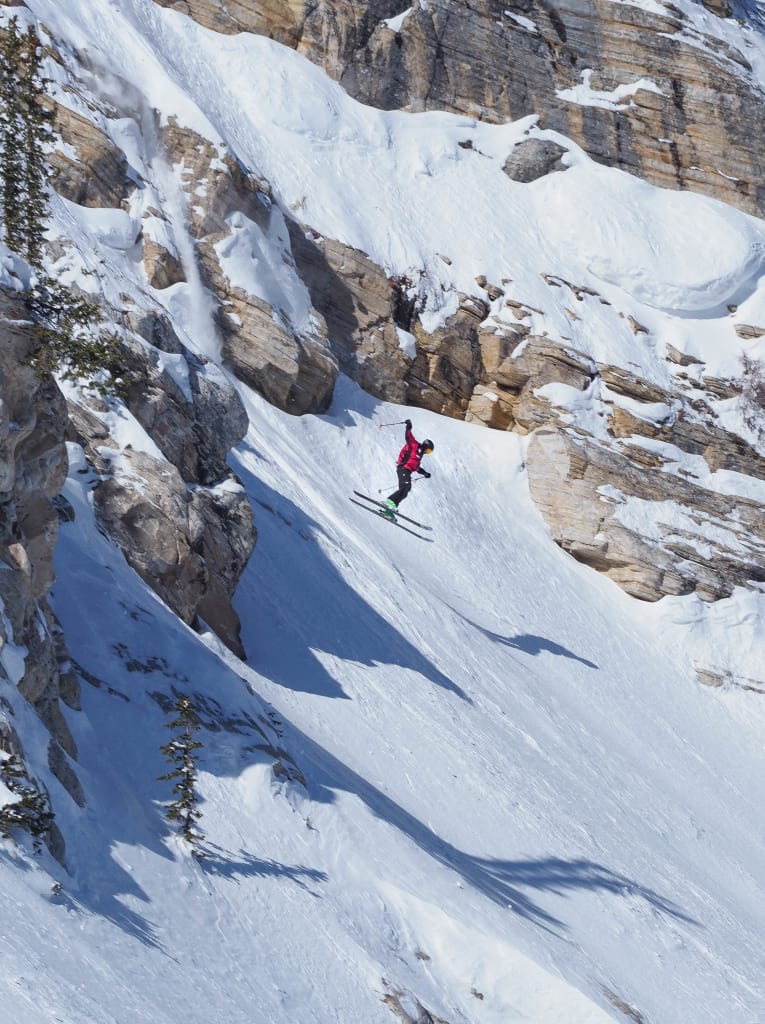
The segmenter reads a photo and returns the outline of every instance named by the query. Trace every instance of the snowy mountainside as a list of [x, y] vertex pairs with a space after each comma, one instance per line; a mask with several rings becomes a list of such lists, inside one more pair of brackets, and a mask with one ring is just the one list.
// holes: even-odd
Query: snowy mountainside
[[[145, 0], [57, 4], [28, 0], [59, 46], [58, 97], [87, 110], [88, 89], [104, 130], [143, 185], [122, 209], [85, 208], [54, 196], [52, 236], [64, 246], [56, 269], [113, 304], [168, 315], [179, 337], [239, 394], [250, 427], [228, 458], [255, 512], [259, 540], [235, 595], [247, 661], [236, 659], [211, 631], [189, 629], [135, 574], [93, 515], [99, 475], [72, 441], [66, 496], [74, 515], [62, 524], [52, 601], [82, 679], [82, 712], [68, 711], [86, 805], [78, 809], [45, 768], [43, 726], [25, 722], [24, 740], [50, 790], [66, 842], [66, 868], [9, 843], [0, 854], [8, 959], [0, 977], [0, 1006], [19, 1024], [204, 1021], [405, 1021], [485, 1024], [619, 1021], [758, 1024], [765, 1018], [761, 938], [765, 919], [760, 696], [738, 687], [699, 688], [694, 662], [761, 682], [765, 597], [756, 586], [709, 605], [691, 594], [642, 605], [556, 547], [528, 491], [526, 438], [372, 398], [341, 375], [326, 413], [296, 418], [270, 405], [221, 366], [211, 298], [195, 262], [194, 191], [163, 154], [151, 111], [176, 120], [272, 183], [274, 212], [269, 231], [240, 217], [221, 246], [230, 275], [290, 321], [312, 328], [312, 308], [291, 256], [284, 220], [297, 213], [313, 230], [365, 251], [393, 276], [421, 271], [422, 320], [435, 331], [480, 277], [517, 286], [539, 334], [567, 338], [594, 361], [633, 367], [654, 384], [675, 384], [664, 343], [704, 360], [705, 374], [730, 379], [745, 346], [733, 327], [764, 321], [763, 223], [698, 196], [664, 193], [592, 162], [565, 138], [570, 169], [524, 187], [510, 182], [500, 169], [510, 147], [535, 129], [530, 121], [494, 127], [451, 115], [382, 114], [357, 104], [298, 54], [255, 36], [221, 37]], [[201, 866], [170, 836], [161, 812], [166, 709], [176, 692], [191, 691], [204, 722], [200, 786], [209, 857]], [[349, 503], [352, 490], [387, 493], [404, 428], [377, 425], [406, 418], [436, 442], [431, 481], [417, 481], [405, 511], [433, 527], [432, 544], [412, 537]], [[118, 451], [164, 456], [149, 434], [117, 400], [87, 407]], [[148, 285], [137, 248], [140, 227], [174, 245], [186, 276], [165, 289]], [[574, 422], [601, 431], [603, 395], [550, 385]], [[104, 67], [136, 89], [108, 117]], [[570, 295], [541, 275], [588, 286], [582, 319], [569, 316]], [[713, 485], [760, 496], [761, 481], [720, 470]], [[714, 410], [751, 442], [735, 399], [727, 397]], [[187, 385], [181, 358], [162, 353], [181, 390]], [[688, 453], [676, 453], [675, 471], [705, 473]], [[496, 300], [490, 311], [499, 326], [513, 315]], [[630, 316], [651, 329], [648, 340], [629, 329]]]
[[[417, 1002], [436, 1018], [452, 1021], [620, 1020], [614, 998], [651, 1020], [756, 1020], [761, 1009], [762, 843], [752, 826], [763, 794], [756, 772], [761, 726], [742, 692], [704, 693], [655, 640], [655, 626], [628, 597], [551, 546], [522, 486], [522, 446], [515, 438], [418, 414], [417, 426], [439, 437], [432, 480], [419, 485], [411, 508], [435, 527], [432, 548], [351, 506], [346, 497], [366, 459], [384, 465], [394, 441], [374, 424], [396, 416], [346, 384], [328, 415], [295, 420], [248, 396], [253, 426], [235, 461], [259, 514], [260, 544], [237, 594], [250, 663], [238, 663], [213, 636], [197, 637], [164, 609], [92, 523], [87, 497], [90, 477], [76, 461], [66, 492], [77, 518], [63, 529], [53, 598], [71, 649], [94, 683], [83, 690], [84, 714], [72, 716], [88, 807], [63, 814], [69, 870], [5, 854], [1, 876], [12, 907], [13, 969], [4, 974], [3, 1002], [18, 1020], [200, 1020], [390, 1020], [386, 996], [416, 1018]], [[154, 697], [190, 689], [208, 719], [200, 786], [211, 858], [201, 869], [169, 839], [159, 811], [163, 714]], [[274, 746], [287, 751], [286, 774], [274, 774]], [[326, 460], [336, 467], [335, 488], [326, 488]], [[474, 490], [465, 467], [481, 472], [482, 488]], [[57, 953], [35, 970], [36, 957], [49, 947]]]
[[[215, 358], [221, 341], [193, 253], [210, 242], [189, 237], [189, 225], [210, 184], [188, 180], [185, 164], [171, 169], [156, 132], [138, 130], [154, 107], [163, 122], [177, 118], [221, 153], [230, 152], [274, 189], [268, 231], [236, 213], [227, 218], [229, 237], [214, 236], [215, 261], [205, 272], [229, 277], [228, 304], [237, 288], [270, 305], [272, 321], [287, 323], [313, 345], [317, 318], [292, 254], [283, 218], [297, 215], [308, 230], [366, 253], [393, 278], [411, 280], [418, 312], [417, 360], [404, 355], [413, 339], [392, 341], [393, 354], [371, 326], [371, 352], [409, 365], [408, 393], [433, 408], [433, 391], [421, 387], [422, 374], [433, 372], [435, 393], [460, 377], [464, 352], [438, 377], [443, 356], [428, 353], [428, 338], [447, 332], [465, 297], [479, 296], [486, 309], [481, 346], [510, 339], [516, 350], [460, 407], [472, 415], [476, 396], [490, 414], [512, 398], [499, 376], [523, 362], [535, 339], [547, 339], [583, 364], [584, 393], [533, 379], [528, 384], [531, 414], [514, 414], [527, 430], [554, 414], [620, 452], [635, 445], [633, 431], [652, 438], [647, 456], [660, 466], [659, 491], [671, 475], [715, 492], [763, 502], [761, 441], [745, 422], [735, 387], [742, 353], [762, 359], [765, 296], [762, 222], [695, 194], [663, 191], [594, 163], [565, 138], [567, 170], [527, 185], [508, 181], [501, 162], [519, 141], [540, 136], [531, 119], [499, 127], [436, 112], [420, 115], [374, 111], [353, 101], [299, 54], [257, 35], [218, 36], [179, 14], [136, 0], [117, 9], [105, 4], [96, 27], [77, 4], [63, 12], [40, 0], [30, 6], [84, 54], [96, 75], [69, 56], [70, 78], [59, 85], [60, 100], [86, 108], [87, 87], [98, 93], [104, 68], [143, 90], [138, 117], [102, 117], [104, 131], [123, 149], [134, 178], [145, 183], [130, 199], [130, 212], [77, 209], [75, 216], [97, 247], [92, 255], [82, 239], [59, 264], [59, 272], [95, 274], [112, 305], [165, 308], [194, 351]], [[691, 539], [669, 555], [687, 568], [719, 543], [723, 561], [730, 550], [745, 550], [719, 517], [694, 527], [693, 514], [669, 488], [661, 530]], [[143, 233], [157, 232], [156, 206], [164, 211], [162, 233], [173, 235], [188, 281], [148, 292], [129, 243], [143, 221]], [[725, 444], [750, 448], [749, 467], [724, 452], [699, 463], [699, 438], [677, 438], [672, 426], [680, 419], [705, 431], [710, 422], [736, 435]], [[614, 516], [630, 526], [640, 522], [644, 495], [627, 494]], [[752, 546], [750, 579], [762, 579], [765, 540], [760, 535]], [[616, 416], [628, 421], [625, 442], [611, 443]], [[621, 550], [611, 531], [616, 565], [633, 557], [628, 545]], [[726, 594], [748, 574], [744, 563], [733, 581], [715, 592]], [[71, 204], [63, 201], [64, 237], [71, 234]], [[570, 549], [569, 538], [547, 519], [556, 540]], [[652, 390], [650, 402], [636, 405], [633, 394]], [[658, 593], [686, 593], [693, 580]], [[637, 391], [623, 390], [623, 377], [635, 378]], [[603, 502], [592, 494], [593, 517]], [[127, 38], [138, 40], [133, 47], [114, 44]], [[333, 357], [319, 360], [324, 374]], [[710, 666], [724, 678], [728, 667]], [[453, 209], [470, 215], [443, 217]]]

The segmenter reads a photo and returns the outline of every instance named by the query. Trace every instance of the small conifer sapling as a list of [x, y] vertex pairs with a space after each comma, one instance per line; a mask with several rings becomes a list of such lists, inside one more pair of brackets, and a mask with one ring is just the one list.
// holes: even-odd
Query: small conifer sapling
[[204, 839], [204, 835], [196, 828], [196, 824], [203, 815], [198, 806], [196, 753], [203, 745], [193, 738], [201, 726], [189, 695], [181, 694], [173, 707], [177, 716], [165, 726], [176, 731], [176, 735], [160, 749], [173, 769], [158, 778], [174, 782], [172, 793], [176, 799], [166, 807], [166, 816], [169, 821], [177, 823], [181, 835], [193, 848], [198, 857], [198, 846]]

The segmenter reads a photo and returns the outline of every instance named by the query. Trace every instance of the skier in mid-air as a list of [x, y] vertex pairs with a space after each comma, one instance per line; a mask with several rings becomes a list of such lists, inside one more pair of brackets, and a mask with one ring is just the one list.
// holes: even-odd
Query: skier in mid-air
[[385, 500], [381, 514], [390, 518], [394, 518], [396, 510], [412, 489], [412, 473], [416, 472], [429, 479], [432, 474], [421, 468], [421, 461], [424, 455], [434, 452], [434, 444], [429, 438], [421, 443], [417, 441], [412, 432], [412, 423], [408, 418], [405, 422], [405, 444], [398, 456], [397, 463], [398, 489]]

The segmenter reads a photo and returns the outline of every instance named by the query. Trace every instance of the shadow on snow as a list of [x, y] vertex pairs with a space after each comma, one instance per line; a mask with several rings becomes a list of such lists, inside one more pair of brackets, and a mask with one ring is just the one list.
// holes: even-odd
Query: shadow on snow
[[334, 802], [334, 790], [341, 789], [361, 799], [375, 816], [387, 822], [407, 836], [428, 855], [455, 872], [467, 883], [493, 901], [551, 932], [566, 930], [566, 925], [539, 905], [526, 890], [559, 894], [577, 890], [602, 891], [625, 897], [639, 897], [658, 911], [692, 924], [698, 924], [677, 906], [651, 889], [596, 862], [580, 858], [569, 860], [552, 856], [533, 860], [484, 858], [464, 852], [442, 838], [378, 789], [296, 729], [295, 745], [315, 763], [309, 785], [311, 798], [324, 802]]
[[206, 873], [236, 880], [243, 877], [268, 877], [285, 878], [292, 881], [305, 890], [315, 895], [306, 882], [327, 882], [328, 876], [324, 871], [303, 866], [290, 866], [271, 859], [264, 859], [253, 856], [246, 851], [240, 851], [238, 858], [230, 855], [226, 850], [206, 840], [201, 846], [204, 854], [199, 863]]
[[560, 644], [547, 638], [533, 634], [518, 634], [514, 636], [504, 636], [478, 624], [465, 616], [461, 612], [457, 612], [463, 619], [492, 641], [523, 652], [532, 656], [537, 656], [541, 653], [545, 652], [571, 659], [593, 669], [600, 669], [597, 664], [588, 659], [576, 654]]
[[[235, 602], [245, 629], [243, 638], [250, 663], [276, 683], [297, 691], [338, 698], [348, 698], [339, 680], [344, 661], [372, 667], [383, 664], [417, 672], [432, 683], [470, 702], [463, 689], [443, 673], [394, 626], [378, 613], [359, 591], [349, 584], [322, 551], [319, 540], [331, 545], [335, 539], [322, 526], [287, 498], [278, 493], [242, 465], [236, 467], [256, 508], [264, 511], [256, 518], [259, 534], [257, 547], [238, 589]], [[333, 673], [330, 663], [337, 658], [338, 671]], [[268, 579], [268, 590], [263, 586], [262, 579]]]

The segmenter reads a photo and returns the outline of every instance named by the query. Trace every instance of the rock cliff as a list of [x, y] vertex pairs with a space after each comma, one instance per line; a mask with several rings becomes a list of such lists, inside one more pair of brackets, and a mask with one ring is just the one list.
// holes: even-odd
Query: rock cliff
[[[544, 272], [546, 302], [519, 294], [510, 283], [477, 278], [473, 290], [457, 295], [456, 310], [436, 328], [422, 320], [429, 275], [423, 270], [395, 276], [343, 240], [324, 237], [274, 202], [271, 183], [225, 148], [171, 118], [161, 125], [153, 112], [72, 103], [82, 84], [75, 82], [57, 116], [63, 145], [54, 159], [56, 187], [76, 203], [141, 211], [139, 250], [156, 305], [137, 295], [122, 313], [124, 351], [134, 379], [126, 394], [127, 406], [174, 468], [169, 473], [152, 453], [127, 453], [128, 473], [96, 453], [92, 438], [105, 428], [97, 409], [75, 411], [79, 439], [108, 479], [95, 499], [102, 521], [139, 572], [187, 622], [201, 616], [239, 652], [236, 623], [228, 601], [251, 550], [249, 518], [234, 488], [205, 503], [188, 485], [214, 486], [226, 476], [225, 455], [247, 426], [236, 396], [178, 340], [161, 308], [164, 292], [196, 273], [210, 295], [222, 355], [233, 372], [277, 406], [295, 414], [326, 410], [340, 370], [377, 397], [532, 436], [528, 464], [530, 490], [557, 543], [643, 600], [692, 591], [709, 601], [761, 580], [763, 561], [758, 502], [749, 496], [718, 494], [710, 477], [721, 468], [762, 480], [763, 460], [749, 441], [717, 423], [714, 404], [737, 395], [737, 383], [705, 377], [703, 366], [668, 346], [660, 376], [650, 382], [630, 368], [597, 361], [564, 336], [554, 311], [587, 330], [653, 343], [648, 329], [590, 289]], [[257, 31], [299, 48], [367, 103], [417, 110], [439, 107], [494, 121], [530, 113], [579, 141], [591, 154], [666, 185], [697, 188], [746, 208], [759, 209], [757, 152], [735, 135], [757, 97], [739, 55], [699, 36], [686, 15], [668, 7], [657, 14], [627, 5], [567, 5], [523, 10], [486, 3], [455, 5], [443, 0], [403, 11], [400, 4], [196, 3], [169, 4], [219, 32]], [[566, 148], [536, 131], [510, 151], [503, 169], [515, 182], [526, 183], [566, 171]], [[114, 113], [130, 115], [143, 142], [144, 164], [136, 169], [109, 136]], [[561, 387], [601, 402], [599, 430], [575, 422], [553, 393]], [[188, 215], [184, 226], [173, 216], [161, 161], [175, 169]], [[660, 521], [648, 538], [630, 524], [640, 503], [651, 503]], [[263, 277], [241, 268], [276, 264], [288, 285], [264, 287]], [[697, 476], [674, 469], [674, 449], [702, 460]], [[191, 395], [184, 395], [162, 352], [182, 360]], [[147, 503], [129, 481], [136, 476], [153, 480]], [[758, 338], [757, 325], [736, 324], [738, 337]], [[207, 572], [218, 550], [223, 551], [220, 572]], [[706, 172], [725, 153], [724, 174]], [[584, 72], [588, 88], [568, 94]], [[700, 134], [695, 122], [716, 126]], [[586, 69], [598, 66], [598, 82]]]
[[555, 129], [573, 139], [597, 160], [623, 169], [661, 186], [700, 191], [762, 216], [765, 211], [763, 120], [754, 113], [764, 99], [750, 71], [745, 44], [727, 44], [705, 29], [706, 18], [730, 15], [727, 2], [700, 6], [693, 16], [668, 2], [651, 6], [596, 0], [558, 0], [554, 3], [441, 0], [410, 4], [405, 0], [247, 3], [222, 3], [217, 0], [160, 0], [161, 5], [179, 10], [220, 32], [253, 31], [293, 46], [326, 69], [354, 98], [385, 109], [448, 110], [491, 121], [512, 120], [535, 113], [542, 127]]
[[[84, 798], [73, 767], [78, 751], [61, 706], [79, 709], [79, 683], [71, 668], [61, 631], [46, 600], [54, 577], [53, 556], [58, 530], [57, 498], [68, 470], [64, 437], [67, 424], [66, 404], [51, 377], [38, 378], [27, 364], [35, 340], [18, 292], [0, 287], [0, 749], [18, 755], [41, 786], [40, 770], [47, 767], [79, 804]], [[46, 765], [39, 760], [39, 742], [27, 755], [22, 738], [30, 732], [17, 727], [25, 717], [18, 695], [34, 708], [49, 734]], [[53, 847], [60, 857], [63, 851], [58, 835], [53, 836]]]
[[[386, 268], [343, 238], [325, 237], [303, 218], [299, 204], [285, 205], [258, 166], [249, 166], [217, 137], [151, 109], [137, 87], [115, 79], [77, 54], [56, 55], [61, 80], [55, 94], [57, 145], [51, 158], [53, 187], [76, 208], [106, 212], [122, 234], [99, 251], [99, 300], [119, 339], [125, 373], [120, 401], [146, 434], [139, 451], [116, 437], [109, 402], [82, 389], [70, 393], [71, 439], [82, 446], [98, 477], [93, 499], [100, 523], [142, 578], [188, 623], [205, 623], [240, 655], [239, 625], [230, 599], [257, 539], [252, 513], [226, 459], [248, 426], [238, 390], [216, 362], [283, 410], [296, 415], [327, 410], [339, 371], [378, 397], [528, 436], [529, 489], [557, 544], [643, 600], [693, 592], [709, 602], [765, 579], [762, 489], [765, 461], [752, 431], [736, 433], [720, 410], [741, 400], [739, 379], [708, 374], [703, 361], [658, 337], [631, 312], [593, 290], [538, 267], [544, 287], [529, 295], [508, 279], [492, 281], [479, 274], [472, 285], [441, 299], [452, 311], [434, 323], [426, 308], [434, 289], [444, 288], [432, 264], [450, 264], [447, 254], [425, 254], [422, 267]], [[364, 103], [413, 111], [440, 109], [495, 123], [534, 114], [536, 123], [504, 158], [504, 172], [519, 187], [568, 172], [566, 136], [596, 159], [672, 189], [694, 189], [755, 214], [763, 214], [762, 97], [745, 59], [745, 35], [729, 43], [702, 30], [726, 10], [608, 3], [604, 0], [546, 5], [387, 0], [308, 3], [284, 0], [160, 0], [218, 33], [259, 32], [304, 53]], [[733, 304], [720, 331], [754, 346], [765, 332], [756, 322], [739, 321]], [[175, 330], [173, 315], [186, 285], [206, 303], [184, 319], [193, 338]], [[110, 264], [113, 252], [129, 253], [139, 273], [129, 281]], [[57, 238], [50, 255], [74, 261], [80, 240]], [[47, 535], [44, 514], [29, 517], [29, 536]], [[629, 354], [639, 349], [655, 371], [649, 380]], [[618, 364], [605, 354], [613, 340], [623, 356]], [[579, 418], [582, 401], [595, 414]]]

